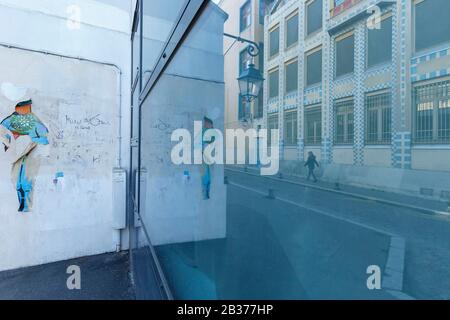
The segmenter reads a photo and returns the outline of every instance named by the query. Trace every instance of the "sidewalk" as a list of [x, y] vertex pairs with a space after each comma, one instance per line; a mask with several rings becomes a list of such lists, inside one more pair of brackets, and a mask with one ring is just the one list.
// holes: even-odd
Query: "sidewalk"
[[[0, 272], [0, 300], [134, 300], [135, 298], [129, 275], [129, 271], [128, 254], [122, 253], [117, 254], [107, 254], [54, 263], [40, 266], [9, 271], [4, 272]], [[72, 265], [79, 266], [81, 270], [81, 290], [74, 290], [72, 291], [67, 288], [67, 280], [70, 275], [67, 274], [67, 268]]]
[[[365, 188], [339, 184], [334, 184], [329, 182], [319, 181], [315, 183], [311, 181], [307, 181], [304, 177], [281, 174], [277, 176], [262, 176], [262, 178], [290, 183], [327, 192], [331, 192], [340, 194], [351, 197], [407, 208], [427, 214], [434, 215], [450, 216], [449, 206], [450, 205], [443, 201], [432, 200], [413, 196]], [[260, 170], [255, 167], [231, 166], [227, 166], [226, 170], [234, 171], [254, 175], [260, 176]]]

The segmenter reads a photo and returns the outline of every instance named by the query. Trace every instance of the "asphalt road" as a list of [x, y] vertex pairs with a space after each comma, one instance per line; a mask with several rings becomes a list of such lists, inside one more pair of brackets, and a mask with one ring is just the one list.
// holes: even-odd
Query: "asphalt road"
[[[344, 196], [253, 176], [227, 171], [229, 181], [227, 203], [227, 237], [223, 239], [165, 246], [157, 248], [159, 255], [175, 297], [181, 299], [388, 299], [401, 298], [434, 299], [450, 299], [450, 219], [446, 217], [432, 216], [410, 210]], [[388, 259], [402, 267], [399, 294], [393, 295], [391, 290], [368, 290], [367, 285], [367, 268], [374, 265], [380, 267], [384, 277], [390, 274]], [[405, 243], [400, 250], [392, 247], [392, 239], [400, 239]], [[275, 191], [275, 200], [266, 197], [269, 188]], [[401, 251], [401, 257], [391, 255], [393, 251]]]
[[[321, 238], [317, 245], [311, 244], [310, 249], [327, 254], [320, 246], [323, 242], [322, 237], [333, 239], [336, 243], [336, 247], [343, 245], [338, 244], [352, 238], [354, 247], [363, 246], [366, 250], [358, 251], [350, 245], [335, 255], [343, 258], [332, 261], [337, 267], [347, 268], [350, 273], [360, 270], [354, 266], [360, 263], [360, 267], [366, 264], [379, 261], [378, 250], [384, 250], [382, 246], [369, 236], [371, 228], [403, 238], [406, 242], [404, 262], [403, 292], [416, 299], [450, 299], [450, 218], [443, 216], [432, 216], [411, 210], [353, 198], [253, 176], [242, 173], [227, 171], [226, 173], [231, 183], [228, 196], [229, 206], [245, 208], [270, 216], [268, 223], [276, 232], [275, 238], [283, 247], [288, 258], [292, 259], [296, 255], [295, 246], [310, 246], [304, 240], [303, 233], [310, 232], [310, 223], [317, 224], [313, 229]], [[275, 196], [284, 200], [266, 200], [257, 192], [266, 193], [269, 188], [275, 190]], [[321, 221], [317, 211], [329, 213], [336, 220]], [[319, 270], [323, 264], [313, 259], [306, 264], [314, 270]], [[301, 208], [310, 208], [312, 215], [292, 220], [300, 214], [304, 215], [307, 210], [295, 209], [295, 203]], [[355, 223], [363, 227], [351, 229], [348, 224]], [[287, 249], [290, 240], [293, 250]], [[342, 282], [347, 283], [345, 277]], [[361, 298], [365, 297], [362, 293]]]
[[[119, 254], [108, 254], [60, 262], [34, 267], [4, 272], [0, 273], [0, 300], [131, 300], [135, 298], [134, 292], [129, 277], [129, 263], [128, 254], [121, 253]], [[81, 290], [68, 290], [67, 285], [67, 280], [69, 276], [66, 272], [69, 266], [79, 266], [81, 273]]]

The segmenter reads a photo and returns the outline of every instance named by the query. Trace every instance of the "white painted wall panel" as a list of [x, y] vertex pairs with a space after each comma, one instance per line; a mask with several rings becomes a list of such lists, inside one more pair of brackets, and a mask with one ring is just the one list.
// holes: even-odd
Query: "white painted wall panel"
[[[119, 100], [117, 95], [118, 73], [112, 67], [12, 49], [0, 48], [1, 73], [0, 84], [11, 83], [26, 90], [25, 98], [33, 98], [33, 112], [49, 129], [49, 146], [39, 145], [28, 159], [28, 166], [35, 168], [28, 178], [33, 179], [33, 207], [30, 213], [18, 213], [18, 201], [14, 183], [18, 177], [11, 176], [11, 165], [10, 150], [0, 152], [0, 233], [2, 237], [0, 244], [0, 270], [45, 263], [51, 261], [115, 250], [112, 239], [112, 173], [118, 149], [117, 138]], [[10, 101], [4, 91], [0, 95], [0, 119], [4, 119], [13, 112], [17, 101]], [[54, 180], [58, 172], [64, 173], [64, 180], [55, 185]], [[29, 137], [20, 137], [12, 145], [28, 143]]]

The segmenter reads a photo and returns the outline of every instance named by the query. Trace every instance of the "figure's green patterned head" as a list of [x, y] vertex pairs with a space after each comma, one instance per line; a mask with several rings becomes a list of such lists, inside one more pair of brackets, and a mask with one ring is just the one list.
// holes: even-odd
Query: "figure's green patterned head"
[[19, 115], [21, 114], [15, 114], [10, 118], [11, 129], [21, 135], [27, 135], [30, 131], [34, 129], [36, 125], [36, 121], [34, 116], [31, 114]]

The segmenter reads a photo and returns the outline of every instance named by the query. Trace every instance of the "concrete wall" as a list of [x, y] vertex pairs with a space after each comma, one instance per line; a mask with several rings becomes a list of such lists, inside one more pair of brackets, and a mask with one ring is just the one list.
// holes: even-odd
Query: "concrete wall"
[[[171, 159], [171, 152], [176, 143], [171, 143], [171, 136], [174, 130], [182, 128], [188, 129], [194, 139], [194, 121], [202, 121], [205, 116], [214, 121], [215, 128], [224, 131], [224, 98], [223, 25], [227, 16], [216, 6], [211, 3], [198, 21], [156, 86], [143, 104], [142, 165], [145, 169], [144, 180], [146, 180], [145, 188], [141, 190], [141, 214], [143, 222], [147, 229], [153, 244], [158, 245], [221, 238], [226, 237], [226, 189], [224, 183], [224, 170], [222, 165], [211, 166], [211, 199], [205, 201], [202, 194], [202, 177], [204, 165], [174, 165]], [[190, 179], [185, 179], [185, 173], [189, 174]]]
[[[11, 269], [113, 251], [120, 240], [113, 218], [112, 174], [113, 168], [118, 166], [127, 167], [129, 127], [129, 74], [130, 50], [129, 35], [130, 15], [124, 3], [84, 0], [68, 1], [64, 0], [20, 1], [0, 0], [0, 28], [5, 31], [0, 33], [0, 43], [115, 64], [119, 68], [89, 62], [0, 47], [0, 85], [23, 88], [23, 98], [34, 98], [33, 110], [49, 129], [50, 146], [39, 146], [30, 160], [35, 163], [33, 209], [31, 213], [19, 214], [15, 186], [12, 182], [9, 153], [0, 152], [0, 257], [0, 270]], [[15, 104], [21, 97], [12, 98], [3, 90], [0, 96], [0, 119], [13, 113]], [[57, 172], [64, 172], [64, 184], [61, 180], [55, 185], [53, 181]], [[27, 137], [21, 137], [15, 144], [25, 144]], [[74, 9], [79, 15], [74, 18]]]
[[366, 166], [386, 167], [390, 167], [391, 165], [391, 149], [387, 147], [367, 147], [366, 145], [364, 152], [364, 157]]
[[450, 172], [450, 148], [433, 148], [432, 146], [428, 147], [424, 146], [425, 147], [417, 147], [413, 148], [412, 153], [412, 169], [423, 170], [428, 170], [435, 171], [437, 170]]
[[350, 145], [350, 147], [334, 147], [333, 150], [333, 161], [338, 164], [353, 164], [353, 157], [354, 151], [353, 153], [353, 149]]
[[295, 147], [288, 146], [290, 147], [285, 147], [284, 152], [284, 160], [297, 160], [298, 158], [298, 149]]

